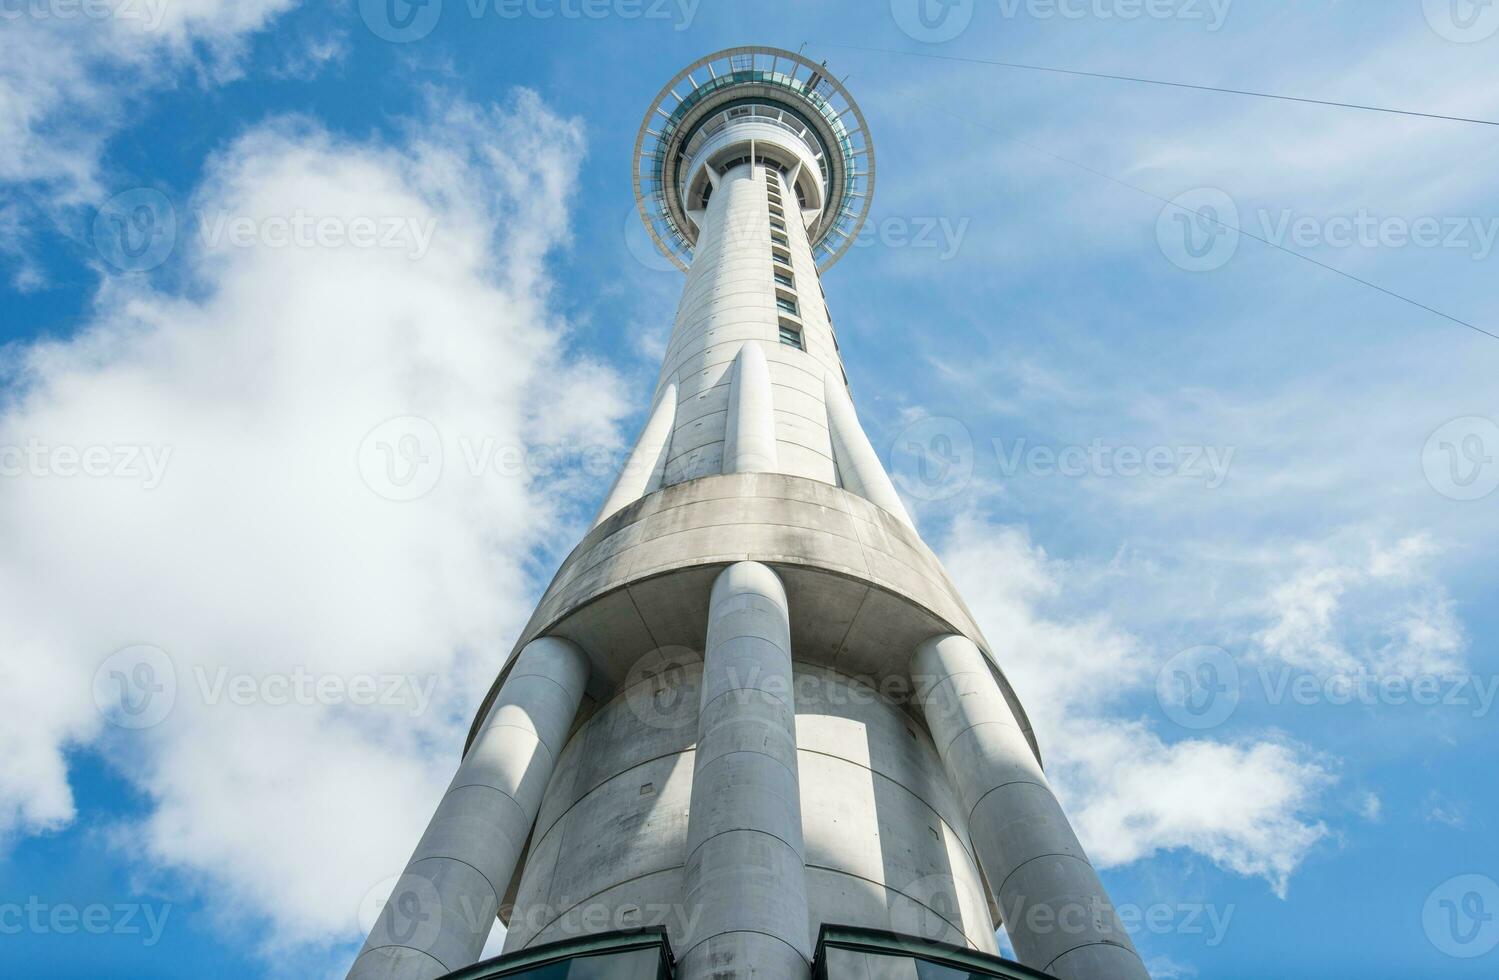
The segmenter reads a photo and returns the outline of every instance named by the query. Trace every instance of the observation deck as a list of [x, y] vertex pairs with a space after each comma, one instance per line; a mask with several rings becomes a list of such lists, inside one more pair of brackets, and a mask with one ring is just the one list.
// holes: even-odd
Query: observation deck
[[658, 93], [639, 130], [634, 151], [634, 185], [638, 211], [659, 250], [684, 271], [691, 265], [701, 217], [722, 170], [749, 157], [783, 171], [797, 199], [819, 271], [825, 271], [852, 245], [871, 206], [875, 175], [875, 154], [864, 116], [841, 82], [828, 74], [826, 68], [797, 53], [762, 45], [730, 48], [699, 59], [679, 73]]

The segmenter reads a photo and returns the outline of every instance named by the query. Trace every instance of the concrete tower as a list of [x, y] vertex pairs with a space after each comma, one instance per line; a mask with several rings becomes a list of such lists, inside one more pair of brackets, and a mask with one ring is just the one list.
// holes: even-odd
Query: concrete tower
[[[634, 151], [639, 211], [659, 248], [687, 273], [684, 291], [644, 429], [588, 534], [562, 565], [480, 709], [457, 774], [351, 971], [351, 979], [534, 976], [733, 978], [917, 977], [916, 960], [936, 961], [981, 975], [1097, 980], [1148, 980], [1144, 969], [1049, 786], [1023, 709], [1000, 669], [1005, 644], [992, 649], [914, 526], [856, 415], [819, 276], [849, 248], [870, 207], [875, 152], [860, 108], [825, 68], [789, 51], [746, 46], [702, 58], [675, 77], [651, 105]], [[508, 925], [504, 957], [474, 967], [496, 915]], [[1001, 919], [1024, 967], [998, 959], [994, 932]]]

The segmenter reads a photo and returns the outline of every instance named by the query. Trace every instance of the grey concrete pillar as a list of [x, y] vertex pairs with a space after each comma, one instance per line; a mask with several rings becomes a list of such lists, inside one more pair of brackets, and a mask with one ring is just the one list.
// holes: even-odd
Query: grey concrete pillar
[[349, 980], [426, 980], [477, 962], [535, 819], [544, 792], [576, 716], [588, 674], [588, 658], [575, 644], [559, 638], [543, 637], [524, 647], [489, 713], [349, 973]]
[[689, 815], [684, 890], [690, 932], [680, 951], [682, 980], [797, 980], [808, 976], [811, 954], [797, 762], [788, 605], [783, 585], [771, 569], [756, 562], [740, 562], [721, 572], [712, 589], [702, 683], [701, 710]]
[[825, 373], [825, 401], [834, 456], [842, 484], [851, 492], [863, 497], [890, 513], [908, 526], [914, 526], [894, 486], [859, 421], [846, 385], [840, 377], [830, 371]]
[[1148, 974], [1052, 791], [982, 652], [966, 637], [945, 634], [920, 644], [910, 667], [918, 699], [949, 776], [969, 812], [969, 830], [980, 864], [996, 893], [1006, 929], [1021, 962], [1066, 980], [1149, 980]]
[[672, 433], [678, 408], [678, 391], [675, 382], [670, 382], [660, 392], [647, 423], [594, 522], [595, 527], [618, 511], [638, 500], [661, 486]]
[[760, 343], [752, 340], [743, 343], [735, 359], [729, 397], [723, 465], [723, 473], [772, 472], [778, 471], [778, 458], [774, 399], [768, 366]]

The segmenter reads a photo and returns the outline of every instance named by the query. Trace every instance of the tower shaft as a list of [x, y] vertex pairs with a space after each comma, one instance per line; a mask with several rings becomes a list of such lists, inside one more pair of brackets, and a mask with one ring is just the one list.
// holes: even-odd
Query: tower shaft
[[1064, 980], [1148, 980], [1148, 976], [1047, 781], [1025, 711], [941, 564], [921, 539], [856, 415], [820, 277], [856, 235], [872, 192], [873, 150], [859, 109], [819, 66], [776, 49], [735, 49], [698, 61], [663, 90], [636, 146], [642, 213], [659, 245], [688, 275], [646, 422], [594, 525], [557, 572], [480, 710], [458, 774], [349, 977], [364, 980], [419, 980], [471, 965], [497, 907], [508, 933], [498, 966], [590, 961], [585, 975], [659, 980], [670, 964], [645, 947], [672, 952], [682, 980], [808, 980], [815, 965], [829, 978], [916, 975], [915, 959], [1001, 976], [1022, 976], [998, 957], [995, 930], [1002, 920], [1024, 965]]

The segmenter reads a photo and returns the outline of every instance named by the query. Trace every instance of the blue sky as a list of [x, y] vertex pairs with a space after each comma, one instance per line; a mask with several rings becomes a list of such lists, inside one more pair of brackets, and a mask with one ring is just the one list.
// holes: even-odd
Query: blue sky
[[[1188, 214], [1205, 206], [1251, 233], [1498, 333], [1493, 128], [993, 67], [934, 55], [1048, 65], [1499, 119], [1499, 7], [1445, 1], [1287, 4], [961, 1], [925, 28], [907, 2], [436, 3], [397, 41], [381, 4], [135, 0], [99, 18], [57, 1], [5, 7], [0, 39], [0, 523], [0, 931], [0, 973], [19, 976], [340, 976], [360, 942], [360, 911], [405, 858], [449, 774], [474, 705], [558, 561], [580, 536], [644, 410], [682, 279], [649, 253], [633, 213], [628, 160], [642, 112], [661, 84], [698, 56], [739, 43], [776, 44], [826, 59], [864, 106], [878, 149], [877, 194], [865, 237], [824, 280], [862, 418], [1034, 715], [1052, 776], [1115, 898], [1147, 916], [1135, 939], [1157, 977], [1492, 976], [1499, 904], [1493, 693], [1499, 662], [1498, 493], [1498, 341]], [[419, 500], [402, 501], [360, 455], [386, 419], [416, 417], [434, 426], [444, 463]], [[142, 728], [95, 703], [110, 667], [160, 655], [177, 683], [171, 710]], [[394, 693], [365, 705], [349, 691], [306, 697], [264, 683], [376, 677]], [[266, 238], [296, 213], [337, 219], [313, 241]], [[140, 219], [157, 235], [139, 256], [120, 250], [119, 228]], [[352, 245], [358, 219], [369, 220], [387, 245]]]

